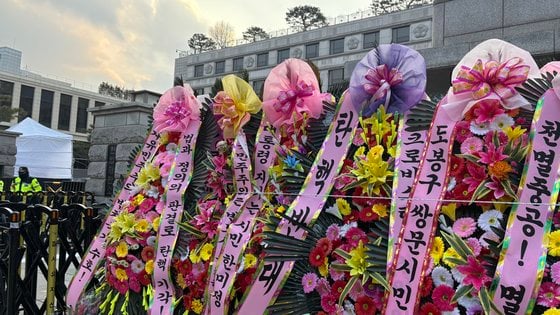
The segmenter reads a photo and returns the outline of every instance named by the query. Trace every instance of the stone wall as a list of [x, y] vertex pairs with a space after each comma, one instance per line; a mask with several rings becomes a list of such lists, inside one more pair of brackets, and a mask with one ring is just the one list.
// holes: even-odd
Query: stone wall
[[5, 131], [0, 131], [0, 167], [1, 165], [4, 173], [0, 173], [0, 178], [13, 177], [14, 173], [14, 168], [16, 161], [16, 152], [17, 154], [16, 140], [20, 133], [11, 132]]

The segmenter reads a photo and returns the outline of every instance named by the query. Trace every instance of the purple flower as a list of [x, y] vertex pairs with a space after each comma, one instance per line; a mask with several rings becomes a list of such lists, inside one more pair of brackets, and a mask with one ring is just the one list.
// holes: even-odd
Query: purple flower
[[318, 276], [314, 273], [306, 273], [302, 278], [302, 283], [303, 289], [305, 293], [311, 293], [317, 286]]
[[551, 271], [551, 277], [554, 283], [555, 282], [556, 284], [560, 284], [560, 261], [553, 264], [550, 269]]

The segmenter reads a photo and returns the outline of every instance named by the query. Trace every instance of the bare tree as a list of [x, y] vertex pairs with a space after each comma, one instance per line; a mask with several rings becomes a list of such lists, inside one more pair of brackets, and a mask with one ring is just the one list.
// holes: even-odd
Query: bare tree
[[195, 53], [200, 53], [206, 51], [212, 50], [216, 48], [216, 44], [212, 39], [201, 33], [195, 33], [188, 41], [188, 46], [192, 49], [193, 49]]
[[210, 27], [209, 32], [210, 37], [216, 42], [218, 48], [224, 48], [233, 45], [234, 41], [234, 29], [232, 25], [227, 22], [223, 21], [218, 21], [214, 26]]
[[429, 4], [433, 2], [433, 0], [372, 0], [370, 7], [375, 14], [384, 14], [399, 11], [410, 9], [419, 5]]
[[327, 26], [328, 24], [324, 15], [323, 15], [318, 7], [305, 5], [303, 6], [297, 6], [292, 8], [287, 11], [285, 19], [287, 23], [293, 27], [298, 29], [302, 31], [305, 31], [313, 27], [318, 27]]
[[243, 32], [243, 39], [248, 41], [255, 42], [259, 40], [268, 39], [270, 36], [260, 27], [254, 26], [250, 26], [247, 30]]

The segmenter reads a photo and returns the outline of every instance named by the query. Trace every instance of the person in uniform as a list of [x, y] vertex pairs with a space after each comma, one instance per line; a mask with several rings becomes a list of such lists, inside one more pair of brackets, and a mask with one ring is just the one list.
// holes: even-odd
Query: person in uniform
[[14, 178], [11, 183], [10, 188], [10, 192], [15, 193], [30, 193], [39, 192], [43, 190], [39, 182], [36, 178], [30, 177], [28, 168], [23, 166], [18, 169], [18, 177]]

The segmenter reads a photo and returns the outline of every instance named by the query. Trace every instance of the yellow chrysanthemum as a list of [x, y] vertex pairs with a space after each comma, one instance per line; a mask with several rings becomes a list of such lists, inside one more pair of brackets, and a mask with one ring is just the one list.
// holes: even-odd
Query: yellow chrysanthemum
[[121, 228], [117, 224], [113, 223], [111, 226], [110, 232], [108, 236], [109, 241], [117, 241], [121, 239], [123, 235]]
[[133, 199], [131, 203], [134, 207], [138, 206], [143, 202], [145, 198], [144, 195], [140, 194], [137, 194]]
[[150, 227], [149, 222], [145, 219], [140, 219], [136, 224], [136, 230], [141, 233], [145, 233], [145, 232], [149, 231]]
[[448, 261], [448, 258], [455, 258], [459, 259], [461, 258], [459, 254], [451, 247], [450, 247], [444, 252], [443, 257], [443, 262], [448, 266], [451, 268], [453, 268], [457, 265], [456, 264]]
[[351, 267], [350, 276], [364, 275], [363, 274], [368, 266], [369, 265], [366, 260], [366, 249], [361, 240], [358, 246], [354, 249], [350, 251], [351, 258], [348, 260], [346, 260], [346, 264]]
[[116, 278], [120, 281], [124, 281], [128, 280], [128, 276], [125, 270], [121, 268], [117, 268], [115, 272]]
[[152, 226], [154, 231], [157, 231], [159, 227], [160, 223], [160, 219], [161, 220], [159, 216], [155, 218], [152, 222]]
[[281, 213], [280, 214], [285, 212], [285, 207], [281, 205], [282, 206], [279, 206], [276, 210], [277, 213]]
[[128, 245], [125, 243], [127, 242], [120, 241], [116, 248], [116, 256], [120, 258], [123, 258], [127, 256], [128, 254]]
[[147, 274], [151, 275], [153, 273], [154, 265], [154, 259], [147, 261], [144, 268]]
[[374, 204], [372, 208], [373, 212], [377, 214], [380, 218], [384, 218], [387, 217], [388, 214], [387, 207], [385, 204]]
[[146, 163], [143, 168], [139, 171], [138, 177], [135, 183], [138, 186], [144, 189], [148, 189], [151, 182], [158, 180], [160, 177], [159, 169], [157, 167], [150, 163]]
[[196, 263], [200, 262], [201, 258], [199, 254], [196, 250], [191, 250], [189, 254], [189, 259], [190, 259], [192, 263], [196, 264]]
[[328, 265], [329, 266], [328, 262], [328, 258], [325, 257], [325, 259], [324, 263], [320, 266], [319, 266], [318, 270], [320, 274], [322, 277], [326, 277], [328, 275], [329, 271]]
[[251, 268], [255, 266], [257, 262], [257, 257], [250, 253], [246, 254], [245, 253], [244, 259], [244, 263], [246, 268], [245, 269]]
[[548, 234], [549, 240], [547, 247], [548, 247], [548, 255], [554, 256], [556, 257], [560, 256], [560, 230], [558, 230]]
[[185, 289], [187, 286], [187, 284], [185, 280], [183, 275], [179, 273], [175, 279], [177, 280], [177, 284], [180, 288]]
[[350, 214], [351, 212], [351, 208], [349, 204], [345, 199], [341, 198], [337, 198], [336, 200], [336, 204], [338, 209], [341, 214], [345, 216]]
[[441, 237], [435, 237], [433, 241], [432, 248], [430, 254], [433, 260], [435, 265], [439, 264], [440, 261], [443, 256], [445, 248], [445, 246], [443, 241]]
[[200, 252], [200, 256], [203, 261], [207, 261], [212, 255], [214, 247], [211, 243], [207, 243], [201, 248]]
[[555, 308], [551, 308], [547, 310], [542, 314], [545, 315], [560, 315], [560, 309]]
[[354, 157], [355, 159], [360, 157], [364, 155], [365, 155], [365, 147], [362, 146], [358, 148], [354, 154]]
[[509, 127], [503, 128], [504, 133], [505, 133], [510, 141], [513, 140], [514, 140], [522, 136], [526, 131], [527, 130], [520, 127], [522, 126], [517, 126], [514, 128], [513, 129], [510, 125]]
[[200, 299], [194, 299], [191, 304], [191, 310], [197, 314], [201, 314], [203, 309], [203, 304], [202, 304]]

